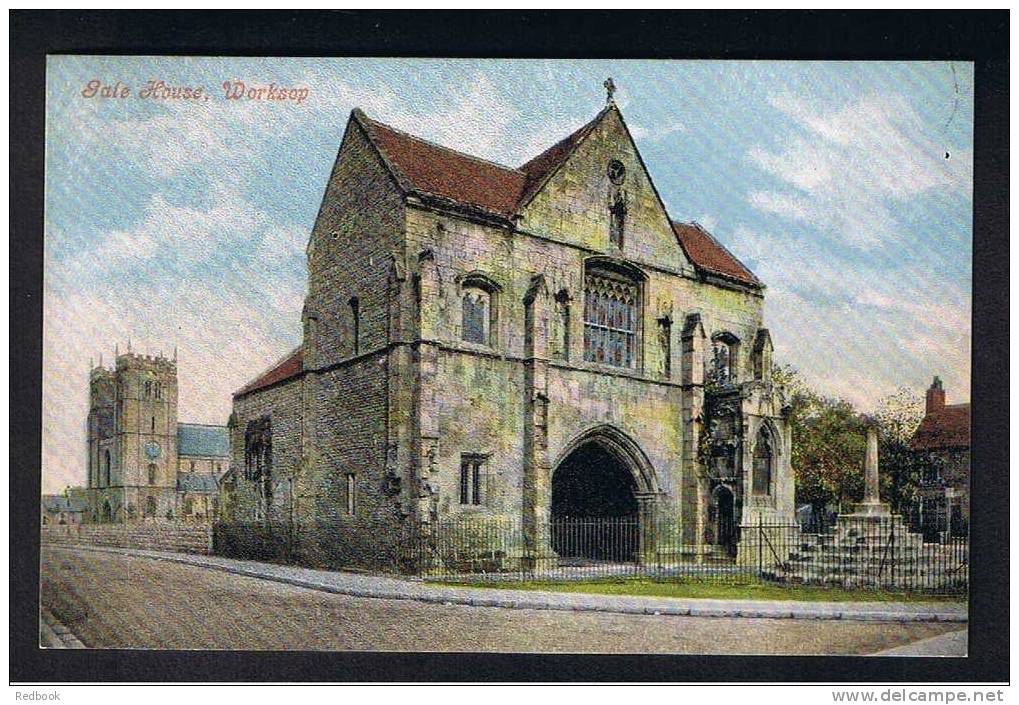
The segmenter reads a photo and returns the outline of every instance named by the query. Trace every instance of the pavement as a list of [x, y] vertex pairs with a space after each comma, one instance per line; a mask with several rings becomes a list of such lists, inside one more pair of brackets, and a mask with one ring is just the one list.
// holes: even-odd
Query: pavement
[[880, 656], [911, 657], [966, 657], [968, 653], [968, 629], [963, 629], [920, 640], [901, 646], [876, 652], [871, 655]]
[[321, 570], [232, 559], [215, 556], [131, 549], [53, 544], [53, 548], [67, 548], [139, 557], [188, 565], [330, 593], [356, 597], [395, 600], [409, 600], [435, 604], [537, 610], [702, 617], [834, 620], [907, 623], [914, 622], [968, 623], [968, 608], [965, 603], [939, 602], [892, 603], [886, 602], [827, 602], [724, 600], [604, 595], [487, 588], [430, 585], [418, 580], [396, 577]]

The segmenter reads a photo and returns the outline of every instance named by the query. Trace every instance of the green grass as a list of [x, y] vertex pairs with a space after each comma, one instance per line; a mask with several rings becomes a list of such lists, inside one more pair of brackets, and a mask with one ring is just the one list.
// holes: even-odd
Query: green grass
[[636, 596], [744, 600], [793, 600], [817, 602], [840, 602], [844, 601], [891, 602], [965, 601], [965, 596], [948, 596], [919, 593], [894, 592], [814, 586], [790, 586], [761, 583], [731, 584], [691, 579], [655, 580], [644, 578], [613, 578], [582, 581], [544, 581], [456, 583], [444, 582], [435, 584], [477, 587], [540, 591]]

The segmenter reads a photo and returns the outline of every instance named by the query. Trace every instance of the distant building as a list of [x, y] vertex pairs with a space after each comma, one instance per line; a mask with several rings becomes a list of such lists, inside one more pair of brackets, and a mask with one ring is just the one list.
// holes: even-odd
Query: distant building
[[82, 524], [88, 508], [83, 498], [66, 495], [42, 495], [41, 502], [41, 521], [43, 526], [73, 525]]
[[229, 466], [229, 441], [226, 427], [177, 422], [177, 362], [162, 356], [145, 356], [129, 353], [117, 356], [114, 368], [94, 367], [90, 375], [90, 406], [88, 420], [88, 520], [102, 522], [126, 522], [148, 520], [209, 520], [217, 510], [218, 482]]
[[925, 534], [929, 535], [947, 531], [952, 534], [965, 534], [968, 528], [970, 488], [970, 403], [946, 405], [946, 394], [939, 376], [934, 378], [931, 386], [926, 393], [926, 413], [911, 441], [911, 447], [914, 451], [927, 454], [931, 461], [928, 471], [922, 479], [921, 502], [921, 522]]

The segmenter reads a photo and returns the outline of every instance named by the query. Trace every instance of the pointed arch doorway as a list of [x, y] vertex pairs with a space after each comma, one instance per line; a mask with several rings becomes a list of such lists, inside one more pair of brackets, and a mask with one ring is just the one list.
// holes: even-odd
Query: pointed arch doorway
[[570, 444], [554, 468], [551, 481], [550, 532], [551, 546], [562, 562], [581, 561], [629, 562], [635, 560], [653, 541], [650, 522], [657, 493], [653, 470], [645, 455], [629, 437], [611, 426], [601, 426], [583, 434]]

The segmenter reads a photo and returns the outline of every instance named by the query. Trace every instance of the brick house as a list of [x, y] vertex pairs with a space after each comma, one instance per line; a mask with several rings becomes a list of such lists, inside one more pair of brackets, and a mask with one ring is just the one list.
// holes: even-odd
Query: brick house
[[467, 517], [482, 525], [519, 527], [521, 561], [532, 566], [557, 559], [549, 522], [558, 517], [631, 516], [645, 526], [669, 526], [668, 535], [644, 531], [636, 550], [701, 554], [735, 550], [739, 524], [759, 520], [793, 523], [793, 489], [784, 391], [771, 383], [772, 340], [763, 324], [764, 285], [700, 225], [671, 220], [617, 106], [611, 100], [590, 122], [518, 168], [494, 164], [391, 128], [356, 109], [351, 113], [307, 248], [309, 283], [303, 314], [303, 344], [235, 393], [230, 423], [231, 471], [224, 488], [224, 522], [290, 541], [301, 562], [417, 570], [410, 548], [445, 522]]
[[924, 533], [929, 536], [944, 532], [954, 535], [965, 535], [968, 529], [970, 488], [970, 403], [947, 405], [945, 392], [941, 379], [935, 376], [931, 386], [927, 391], [925, 415], [910, 442], [911, 450], [924, 454], [930, 461], [929, 470], [921, 480], [920, 503], [921, 516], [919, 520]]

